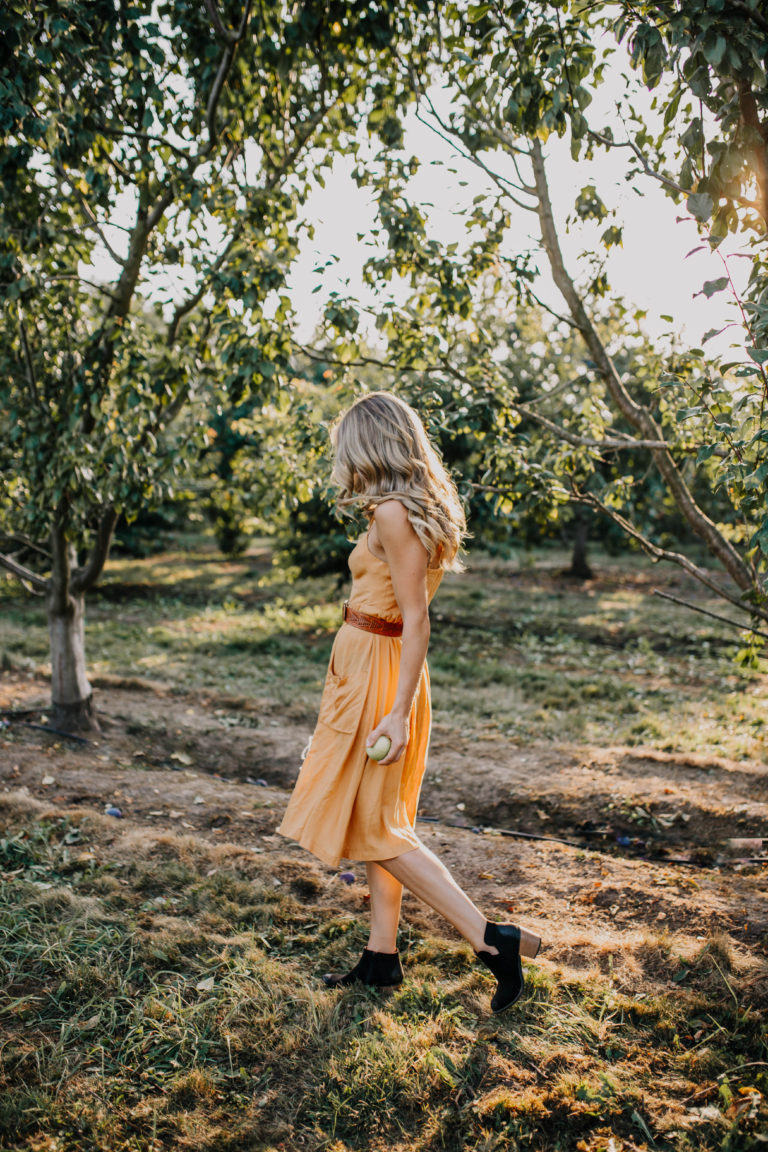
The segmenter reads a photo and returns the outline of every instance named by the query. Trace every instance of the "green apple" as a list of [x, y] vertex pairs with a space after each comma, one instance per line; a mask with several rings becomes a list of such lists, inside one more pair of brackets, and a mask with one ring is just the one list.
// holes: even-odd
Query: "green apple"
[[367, 748], [367, 753], [370, 758], [375, 761], [379, 761], [386, 757], [390, 750], [391, 746], [391, 741], [387, 736], [383, 735], [376, 740], [373, 746]]

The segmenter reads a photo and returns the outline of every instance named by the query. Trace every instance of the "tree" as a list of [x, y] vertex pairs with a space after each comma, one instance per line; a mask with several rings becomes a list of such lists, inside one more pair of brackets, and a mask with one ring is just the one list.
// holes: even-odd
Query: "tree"
[[102, 573], [116, 520], [169, 497], [180, 474], [210, 437], [202, 418], [215, 403], [238, 403], [251, 392], [269, 401], [289, 364], [291, 303], [284, 289], [286, 272], [298, 250], [299, 208], [338, 150], [357, 151], [360, 111], [383, 140], [397, 140], [399, 108], [410, 93], [389, 63], [402, 36], [419, 61], [408, 13], [395, 3], [360, 4], [345, 0], [228, 4], [223, 15], [213, 1], [165, 0], [149, 7], [105, 0], [47, 1], [35, 6], [11, 1], [0, 15], [2, 81], [0, 249], [0, 397], [4, 417], [0, 446], [0, 565], [47, 602], [51, 642], [53, 719], [60, 728], [86, 728], [95, 722], [84, 648], [85, 597]]
[[[415, 161], [385, 159], [376, 181], [384, 250], [367, 265], [368, 280], [381, 285], [396, 276], [410, 284], [409, 300], [379, 305], [377, 323], [387, 342], [387, 357], [401, 371], [425, 372], [443, 389], [450, 378], [461, 385], [466, 403], [488, 400], [499, 418], [490, 484], [498, 489], [505, 462], [515, 457], [518, 477], [545, 482], [555, 491], [604, 513], [657, 558], [668, 559], [754, 619], [768, 619], [765, 573], [768, 562], [768, 521], [764, 501], [768, 443], [766, 350], [763, 167], [767, 97], [764, 20], [756, 2], [740, 3], [733, 38], [725, 35], [735, 7], [692, 4], [526, 4], [515, 2], [441, 6], [431, 86], [422, 78], [419, 115], [486, 176], [488, 190], [467, 214], [470, 240], [464, 248], [442, 245], [428, 230], [425, 210], [413, 202], [408, 183]], [[569, 135], [574, 158], [604, 147], [624, 150], [630, 177], [638, 171], [659, 182], [700, 221], [706, 243], [716, 248], [727, 229], [747, 228], [757, 244], [749, 297], [738, 303], [745, 321], [744, 348], [731, 364], [712, 363], [701, 350], [672, 349], [651, 379], [623, 373], [615, 349], [631, 347], [638, 321], [621, 301], [612, 298], [600, 254], [622, 239], [595, 187], [581, 188], [574, 206], [575, 215], [603, 225], [599, 242], [576, 276], [565, 264], [549, 189], [544, 143], [551, 135]], [[498, 368], [498, 333], [488, 333], [478, 312], [479, 284], [490, 275], [501, 298], [538, 299], [535, 254], [517, 251], [507, 240], [513, 215], [523, 211], [538, 221], [541, 252], [564, 305], [555, 316], [582, 340], [588, 368], [567, 388], [543, 374], [537, 395], [523, 399]], [[594, 45], [608, 28], [632, 45], [625, 69], [640, 68], [646, 84], [654, 86], [661, 127], [655, 135], [630, 105], [625, 109], [626, 139], [589, 122], [590, 89], [601, 83], [607, 62]], [[626, 462], [641, 455], [653, 467], [665, 494], [731, 582], [674, 548], [657, 544], [631, 513], [635, 472]], [[552, 466], [543, 470], [516, 436], [522, 418], [536, 423], [549, 445]], [[706, 160], [693, 158], [692, 106], [708, 106]], [[475, 342], [475, 360], [457, 368], [456, 347], [467, 335]], [[609, 344], [603, 330], [610, 316], [624, 319], [624, 339]], [[447, 112], [435, 105], [436, 77], [453, 93]], [[702, 287], [706, 295], [733, 287], [728, 274]], [[605, 483], [605, 460], [613, 461], [614, 479]], [[517, 484], [505, 488], [510, 499], [520, 490]]]

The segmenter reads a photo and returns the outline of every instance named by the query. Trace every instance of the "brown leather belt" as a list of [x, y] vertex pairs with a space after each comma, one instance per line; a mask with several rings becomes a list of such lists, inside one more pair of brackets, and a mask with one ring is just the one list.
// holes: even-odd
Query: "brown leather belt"
[[402, 635], [403, 627], [402, 621], [391, 621], [356, 610], [350, 607], [348, 602], [344, 602], [342, 619], [344, 623], [368, 632], [388, 637], [398, 637]]

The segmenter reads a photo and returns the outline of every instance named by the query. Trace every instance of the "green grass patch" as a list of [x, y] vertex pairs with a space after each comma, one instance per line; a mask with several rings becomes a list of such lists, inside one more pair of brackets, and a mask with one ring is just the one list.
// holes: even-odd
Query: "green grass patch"
[[[601, 579], [586, 587], [555, 578], [561, 556], [541, 550], [522, 563], [473, 557], [467, 574], [446, 577], [433, 605], [433, 635], [430, 652], [435, 719], [449, 731], [478, 735], [490, 728], [519, 743], [552, 739], [605, 744], [647, 744], [666, 751], [707, 751], [737, 758], [767, 759], [765, 714], [768, 709], [768, 676], [735, 665], [739, 632], [651, 595], [651, 565], [642, 557], [594, 557]], [[155, 679], [182, 690], [236, 692], [306, 719], [315, 715], [343, 592], [332, 577], [292, 581], [291, 574], [271, 565], [266, 541], [236, 561], [221, 559], [205, 541], [191, 542], [189, 549], [140, 560], [113, 561], [88, 608], [87, 647], [92, 674]], [[48, 645], [45, 616], [38, 603], [15, 594], [11, 580], [1, 582], [0, 649], [6, 663], [30, 669], [47, 669]], [[722, 610], [722, 605], [686, 590], [701, 606]], [[664, 570], [654, 568], [654, 580], [663, 584]]]

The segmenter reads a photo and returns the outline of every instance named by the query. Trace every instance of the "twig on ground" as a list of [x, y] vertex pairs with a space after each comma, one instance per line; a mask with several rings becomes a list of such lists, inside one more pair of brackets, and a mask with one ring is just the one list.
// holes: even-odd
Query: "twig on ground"
[[89, 739], [51, 726], [32, 723], [25, 721], [20, 721], [21, 726], [30, 728], [66, 738], [82, 744], [91, 744]]

